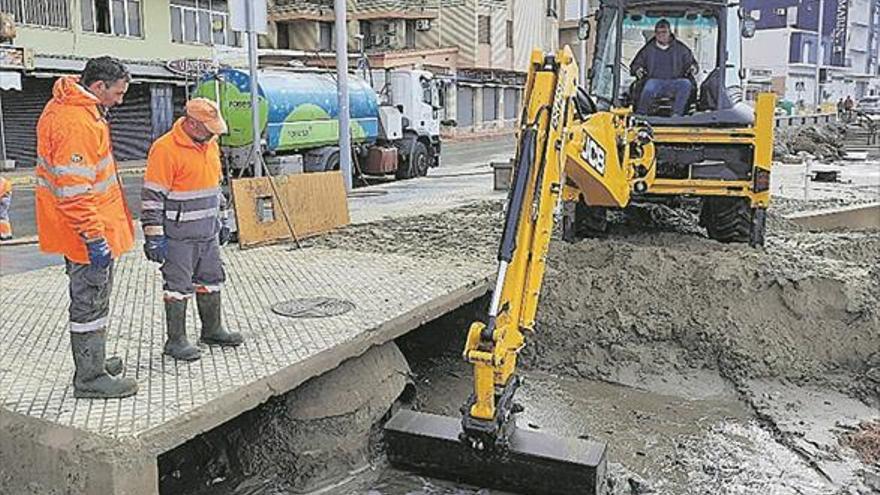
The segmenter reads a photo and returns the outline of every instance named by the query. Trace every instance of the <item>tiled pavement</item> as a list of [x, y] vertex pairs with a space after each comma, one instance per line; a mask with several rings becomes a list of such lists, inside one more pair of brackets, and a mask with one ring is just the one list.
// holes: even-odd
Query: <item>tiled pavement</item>
[[[299, 250], [278, 246], [250, 250], [226, 249], [224, 253], [228, 279], [224, 293], [224, 320], [227, 328], [243, 332], [247, 342], [237, 349], [203, 348], [202, 359], [188, 365], [162, 355], [164, 332], [161, 279], [157, 266], [134, 254], [125, 256], [118, 265], [113, 296], [108, 351], [126, 359], [126, 375], [137, 378], [141, 388], [136, 397], [117, 400], [75, 400], [72, 395], [71, 380], [73, 369], [66, 326], [67, 280], [60, 266], [0, 278], [0, 304], [4, 315], [0, 322], [0, 404], [5, 410], [112, 438], [137, 438], [157, 451], [164, 451], [260, 403], [258, 398], [288, 390], [315, 375], [333, 368], [339, 361], [360, 354], [369, 344], [387, 341], [485, 292], [491, 270], [485, 265], [418, 260], [407, 257], [310, 248]], [[343, 315], [326, 318], [287, 318], [271, 311], [271, 305], [288, 299], [319, 296], [339, 298], [353, 302], [357, 308]], [[189, 308], [188, 329], [192, 340], [198, 335], [198, 319], [192, 302]], [[244, 393], [258, 401], [241, 400]], [[218, 408], [212, 401], [228, 402]]]

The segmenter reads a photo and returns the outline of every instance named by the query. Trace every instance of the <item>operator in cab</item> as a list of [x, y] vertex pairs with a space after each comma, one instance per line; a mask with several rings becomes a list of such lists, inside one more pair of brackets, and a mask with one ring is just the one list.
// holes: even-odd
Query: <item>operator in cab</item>
[[637, 104], [636, 113], [649, 116], [653, 104], [658, 97], [673, 98], [672, 111], [673, 116], [682, 116], [686, 112], [689, 99], [695, 87], [693, 78], [699, 71], [698, 65], [691, 49], [672, 34], [670, 24], [666, 19], [662, 19], [655, 24], [654, 36], [636, 55], [631, 64], [631, 70], [638, 80], [646, 80]]

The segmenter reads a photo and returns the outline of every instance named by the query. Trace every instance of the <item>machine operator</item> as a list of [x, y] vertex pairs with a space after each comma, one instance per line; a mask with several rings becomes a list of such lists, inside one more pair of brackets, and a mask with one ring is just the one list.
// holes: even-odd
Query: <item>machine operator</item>
[[686, 111], [689, 99], [694, 89], [693, 77], [698, 71], [698, 65], [690, 48], [676, 38], [671, 31], [670, 23], [666, 19], [662, 19], [655, 24], [654, 36], [635, 56], [631, 65], [632, 73], [640, 80], [645, 80], [644, 87], [639, 98], [636, 113], [649, 116], [654, 101], [660, 97], [673, 97], [672, 112], [674, 116], [682, 116]]

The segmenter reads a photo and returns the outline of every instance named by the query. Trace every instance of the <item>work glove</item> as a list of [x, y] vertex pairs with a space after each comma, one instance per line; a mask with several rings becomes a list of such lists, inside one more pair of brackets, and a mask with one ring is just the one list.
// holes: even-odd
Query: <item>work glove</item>
[[643, 67], [637, 67], [635, 71], [635, 75], [637, 79], [642, 79], [646, 77], [647, 75], [647, 70]]
[[219, 244], [222, 246], [226, 245], [230, 240], [232, 235], [231, 230], [228, 226], [224, 225], [220, 229], [218, 235]]
[[158, 263], [164, 263], [167, 253], [167, 240], [165, 236], [145, 236], [144, 252], [148, 260]]
[[102, 269], [108, 267], [112, 260], [112, 256], [110, 248], [108, 244], [104, 238], [97, 238], [86, 243], [89, 261], [93, 267]]

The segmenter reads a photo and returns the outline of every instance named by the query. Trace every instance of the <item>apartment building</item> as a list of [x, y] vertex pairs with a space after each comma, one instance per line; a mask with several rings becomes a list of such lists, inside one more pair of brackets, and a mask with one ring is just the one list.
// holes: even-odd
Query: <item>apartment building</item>
[[[443, 127], [446, 134], [470, 133], [509, 127], [515, 125], [531, 49], [555, 50], [559, 45], [559, 0], [348, 0], [348, 35], [350, 52], [367, 60], [372, 69], [408, 67], [425, 69], [448, 81], [444, 109], [447, 125]], [[269, 6], [275, 49], [262, 58], [266, 61], [297, 58], [314, 65], [323, 64], [331, 66], [335, 40], [333, 0], [275, 0]]]
[[[857, 98], [880, 92], [880, 0], [743, 0], [743, 7], [757, 20], [758, 30], [755, 37], [744, 42], [744, 63], [764, 80], [769, 80], [784, 99], [810, 107], [814, 102], [817, 83], [820, 87], [822, 102], [832, 102], [847, 95]], [[782, 47], [782, 49], [768, 49], [768, 47]], [[825, 8], [820, 16], [820, 5]]]
[[[2, 104], [0, 134], [2, 158], [15, 160], [17, 167], [34, 166], [36, 145], [35, 126], [42, 109], [51, 96], [52, 85], [58, 76], [80, 71], [88, 57], [110, 55], [124, 60], [132, 73], [133, 83], [123, 105], [111, 113], [114, 148], [117, 158], [122, 160], [144, 158], [151, 142], [169, 128], [185, 99], [185, 86], [192, 76], [184, 66], [208, 64], [224, 51], [235, 51], [242, 42], [230, 26], [226, 0], [0, 0], [0, 12], [13, 15], [16, 36], [0, 45], [0, 81]], [[202, 63], [181, 63], [186, 60]]]

